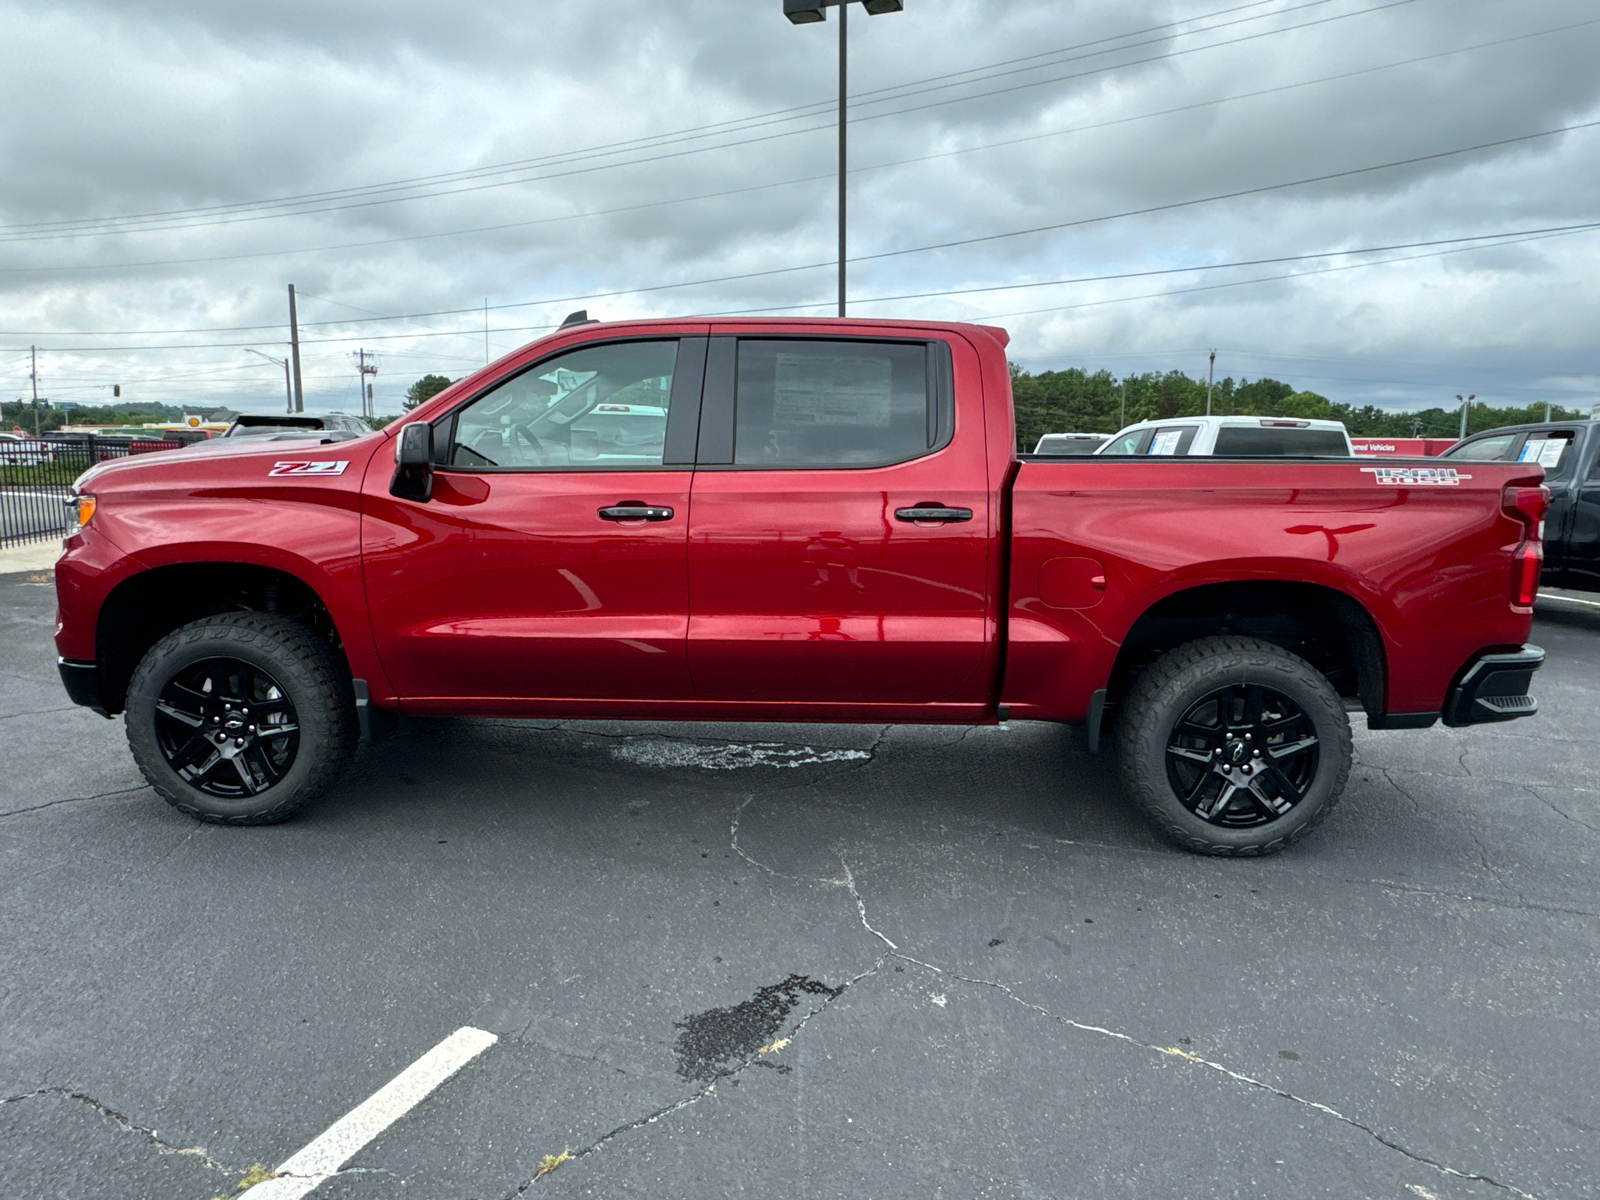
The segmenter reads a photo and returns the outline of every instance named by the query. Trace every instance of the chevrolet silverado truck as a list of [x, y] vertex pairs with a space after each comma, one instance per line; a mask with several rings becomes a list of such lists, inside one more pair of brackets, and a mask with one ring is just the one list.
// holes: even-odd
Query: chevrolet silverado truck
[[1056, 459], [1017, 455], [1003, 329], [951, 323], [819, 319], [575, 322], [455, 384], [380, 433], [320, 445], [232, 438], [233, 453], [180, 451], [95, 466], [76, 483], [76, 527], [57, 566], [59, 672], [74, 701], [125, 720], [131, 752], [155, 792], [198, 820], [244, 825], [284, 820], [336, 781], [364, 732], [398, 714], [671, 720], [986, 723], [1029, 718], [1078, 726], [1090, 751], [1114, 741], [1126, 793], [1178, 846], [1213, 855], [1275, 852], [1309, 832], [1336, 804], [1352, 761], [1350, 711], [1380, 730], [1504, 721], [1536, 712], [1528, 685], [1544, 654], [1526, 644], [1541, 562], [1540, 525], [1548, 498], [1538, 462], [1126, 456]]

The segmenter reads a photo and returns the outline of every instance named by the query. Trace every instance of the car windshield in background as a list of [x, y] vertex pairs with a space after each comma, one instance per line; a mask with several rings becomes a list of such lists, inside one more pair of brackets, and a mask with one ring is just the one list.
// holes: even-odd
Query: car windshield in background
[[1217, 433], [1214, 455], [1221, 457], [1349, 457], [1350, 451], [1344, 436], [1335, 430], [1223, 426]]

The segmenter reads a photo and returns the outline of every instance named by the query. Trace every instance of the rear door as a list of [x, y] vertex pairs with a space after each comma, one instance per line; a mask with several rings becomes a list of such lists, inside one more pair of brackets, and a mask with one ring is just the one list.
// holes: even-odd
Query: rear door
[[363, 529], [364, 565], [375, 639], [386, 670], [403, 699], [459, 711], [462, 702], [594, 700], [686, 700], [692, 698], [686, 655], [689, 494], [706, 338], [657, 335], [579, 344], [521, 367], [435, 424], [436, 464], [433, 493], [427, 503], [398, 499], [388, 493], [389, 472], [381, 462], [368, 474]]
[[[1600, 429], [1590, 429], [1588, 439], [1589, 445], [1583, 455], [1584, 461], [1573, 466], [1581, 472], [1577, 486], [1561, 490], [1571, 497], [1569, 514], [1565, 520], [1565, 536], [1561, 547], [1564, 572], [1558, 579], [1567, 586], [1600, 593]], [[1576, 461], [1577, 454], [1569, 450], [1569, 455]]]
[[[986, 648], [991, 517], [977, 356], [963, 340], [719, 334], [713, 326], [689, 529], [689, 660], [696, 696], [703, 700], [806, 702], [836, 705], [981, 701], [989, 688], [978, 669]], [[956, 378], [970, 379], [971, 399], [956, 406]]]

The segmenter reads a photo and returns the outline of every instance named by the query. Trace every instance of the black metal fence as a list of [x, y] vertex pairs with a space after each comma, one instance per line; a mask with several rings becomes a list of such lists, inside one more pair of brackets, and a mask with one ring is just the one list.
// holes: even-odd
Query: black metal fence
[[175, 449], [181, 444], [177, 441], [64, 434], [40, 438], [0, 435], [0, 548], [60, 538], [71, 530], [72, 519], [67, 506], [74, 480], [96, 463], [135, 454]]

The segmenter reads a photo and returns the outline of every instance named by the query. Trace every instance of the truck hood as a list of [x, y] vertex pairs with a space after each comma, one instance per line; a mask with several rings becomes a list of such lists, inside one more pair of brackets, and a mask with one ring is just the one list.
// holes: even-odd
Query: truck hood
[[73, 486], [81, 491], [135, 477], [134, 472], [179, 468], [185, 463], [251, 456], [293, 457], [308, 454], [324, 456], [330, 446], [354, 446], [374, 438], [375, 434], [359, 436], [339, 431], [305, 431], [266, 435], [254, 435], [207, 440], [172, 450], [153, 451], [98, 463], [78, 477]]

